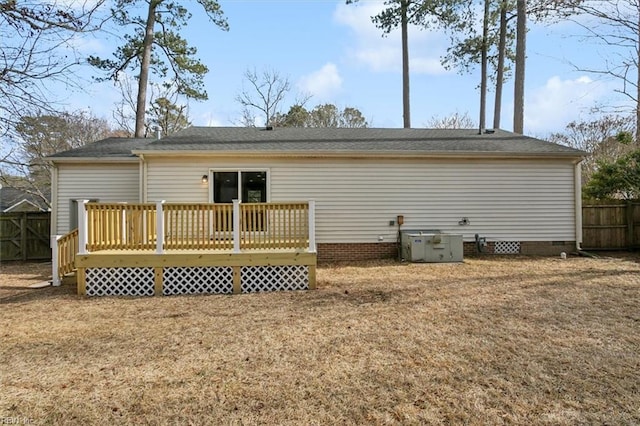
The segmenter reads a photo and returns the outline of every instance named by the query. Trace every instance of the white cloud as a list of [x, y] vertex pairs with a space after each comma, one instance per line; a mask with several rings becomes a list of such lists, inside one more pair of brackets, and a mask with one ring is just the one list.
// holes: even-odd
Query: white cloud
[[205, 125], [211, 127], [216, 127], [223, 126], [223, 122], [219, 119], [211, 114], [207, 114], [209, 115], [205, 117]]
[[108, 48], [103, 41], [97, 39], [97, 38], [85, 35], [74, 35], [68, 42], [69, 47], [74, 50], [83, 54], [105, 54], [110, 53]]
[[[99, 5], [99, 0], [57, 0], [56, 5], [60, 7], [65, 7], [73, 9], [79, 11], [85, 10], [89, 10], [94, 8]], [[109, 1], [106, 6], [109, 6]]]
[[384, 1], [370, 1], [357, 4], [349, 5], [342, 3], [338, 4], [334, 12], [333, 20], [340, 24], [344, 25], [352, 29], [359, 38], [370, 38], [377, 39], [381, 38], [381, 30], [377, 28], [371, 21], [371, 17], [377, 14], [384, 9]]
[[438, 58], [418, 57], [412, 59], [409, 64], [411, 72], [421, 74], [429, 74], [434, 75], [443, 74], [448, 72], [443, 67], [439, 59]]
[[215, 106], [214, 102], [208, 101], [210, 102], [200, 103], [195, 102], [189, 105], [187, 110], [188, 116], [193, 126], [199, 126], [218, 127], [238, 124], [229, 119], [225, 119], [224, 116], [231, 117], [235, 113], [221, 110]]
[[570, 121], [580, 119], [581, 115], [588, 113], [593, 106], [597, 104], [599, 100], [611, 92], [605, 83], [593, 80], [587, 76], [582, 76], [575, 79], [563, 79], [558, 76], [553, 76], [547, 80], [546, 84], [526, 94], [525, 103], [525, 129], [528, 134], [537, 134], [562, 130]]
[[399, 53], [395, 47], [384, 45], [378, 48], [368, 47], [361, 47], [357, 50], [352, 52], [352, 56], [357, 59], [357, 61], [368, 65], [371, 70], [378, 72], [382, 72], [396, 69], [400, 70], [398, 62], [400, 59], [400, 51]]
[[[397, 30], [383, 36], [383, 32], [371, 22], [371, 17], [383, 10], [385, 6], [383, 1], [368, 1], [354, 5], [338, 4], [334, 12], [334, 21], [351, 29], [353, 33], [353, 40], [347, 49], [347, 53], [352, 60], [368, 67], [375, 72], [401, 72], [401, 46], [400, 31]], [[422, 30], [415, 26], [409, 26], [409, 39], [410, 69], [414, 73], [437, 75], [447, 73], [440, 63], [440, 57], [446, 53], [447, 38], [438, 31]]]
[[300, 78], [298, 86], [303, 93], [307, 93], [317, 98], [325, 100], [340, 90], [342, 83], [342, 79], [335, 64], [331, 63], [327, 63], [320, 69]]

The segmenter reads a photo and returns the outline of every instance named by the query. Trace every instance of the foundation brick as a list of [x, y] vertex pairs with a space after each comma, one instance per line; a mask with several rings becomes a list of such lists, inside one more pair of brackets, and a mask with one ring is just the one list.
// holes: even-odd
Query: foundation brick
[[[317, 260], [319, 264], [337, 262], [371, 260], [395, 258], [398, 256], [396, 243], [386, 243], [319, 243], [317, 246], [318, 253]], [[562, 241], [526, 242], [520, 243], [520, 254], [529, 255], [555, 256], [563, 252], [569, 253], [575, 251], [575, 242], [571, 241]], [[463, 248], [464, 256], [490, 255], [494, 254], [495, 246], [494, 242], [488, 241], [482, 253], [478, 252], [475, 242], [463, 242]]]
[[397, 243], [383, 243], [321, 243], [317, 244], [317, 259], [318, 263], [324, 263], [348, 261], [370, 260], [396, 258], [397, 256]]

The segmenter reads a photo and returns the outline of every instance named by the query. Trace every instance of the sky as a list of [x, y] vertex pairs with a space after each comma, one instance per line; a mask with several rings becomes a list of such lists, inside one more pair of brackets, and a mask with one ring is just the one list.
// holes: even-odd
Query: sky
[[[195, 0], [186, 0], [194, 16], [182, 35], [198, 50], [197, 56], [210, 70], [204, 80], [209, 99], [203, 102], [189, 101], [189, 114], [192, 124], [204, 126], [238, 126], [242, 108], [235, 99], [243, 87], [243, 75], [246, 70], [274, 70], [291, 81], [292, 89], [284, 105], [284, 113], [302, 93], [312, 95], [306, 106], [328, 103], [359, 108], [372, 127], [402, 127], [401, 43], [398, 30], [385, 37], [371, 22], [371, 17], [383, 9], [383, 1], [361, 0], [357, 5], [347, 5], [338, 0], [225, 0], [219, 1], [231, 27], [226, 33], [207, 21]], [[552, 25], [529, 24], [525, 89], [525, 134], [541, 137], [563, 130], [570, 121], [590, 119], [594, 105], [620, 103], [624, 99], [614, 92], [619, 84], [575, 69], [602, 66], [606, 53], [580, 36], [580, 26], [564, 22]], [[410, 28], [409, 43], [411, 77], [411, 119], [413, 127], [426, 127], [432, 118], [467, 113], [474, 121], [478, 122], [480, 68], [466, 74], [445, 70], [439, 62], [449, 44], [448, 36], [440, 32]], [[110, 118], [112, 110], [120, 95], [111, 82], [97, 83], [89, 79], [97, 71], [87, 68], [81, 72], [86, 79], [85, 92], [63, 93], [68, 109], [86, 109], [98, 116]], [[108, 57], [119, 43], [116, 37], [87, 36], [76, 44], [82, 53]], [[513, 81], [508, 80], [504, 89], [502, 128], [512, 131]], [[487, 128], [493, 120], [493, 90], [488, 95]]]

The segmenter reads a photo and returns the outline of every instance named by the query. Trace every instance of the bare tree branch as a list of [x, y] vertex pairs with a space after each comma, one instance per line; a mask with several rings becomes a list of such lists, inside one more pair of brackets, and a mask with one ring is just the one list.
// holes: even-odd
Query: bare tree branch
[[5, 186], [13, 187], [39, 197], [48, 204], [48, 195], [50, 191], [51, 175], [50, 165], [42, 159], [54, 153], [81, 146], [85, 144], [108, 136], [113, 132], [106, 121], [95, 117], [85, 112], [80, 111], [72, 113], [55, 113], [41, 112], [31, 116], [24, 116], [19, 119], [16, 125], [12, 136], [13, 142], [13, 149], [3, 157], [0, 172], [0, 181]]
[[[640, 71], [638, 66], [640, 54], [640, 3], [636, 0], [624, 0], [602, 1], [586, 0], [575, 6], [583, 14], [582, 19], [573, 19], [574, 23], [581, 27], [586, 33], [585, 37], [594, 41], [606, 49], [607, 57], [601, 68], [584, 67], [579, 65], [574, 65], [577, 70], [603, 76], [619, 81], [621, 87], [615, 90], [632, 102], [635, 119], [635, 136], [636, 144], [640, 144]], [[594, 19], [585, 21], [589, 17]]]
[[425, 127], [429, 128], [444, 129], [468, 129], [476, 127], [476, 123], [474, 121], [467, 112], [463, 113], [462, 114], [456, 111], [456, 112], [447, 116], [440, 117], [438, 116], [432, 116], [430, 120], [426, 123]]
[[[242, 105], [242, 121], [245, 126], [255, 126], [255, 118], [254, 110], [258, 111], [266, 126], [270, 125], [277, 114], [281, 114], [281, 105], [291, 88], [288, 78], [280, 75], [277, 71], [266, 69], [262, 71], [260, 76], [255, 69], [245, 71], [244, 76], [243, 88], [240, 94], [236, 97], [236, 101]], [[244, 89], [244, 81], [249, 85], [249, 89]]]
[[39, 111], [51, 111], [55, 108], [56, 99], [49, 89], [52, 83], [61, 83], [78, 90], [82, 87], [72, 78], [76, 66], [83, 62], [75, 46], [77, 34], [99, 30], [103, 22], [96, 15], [106, 0], [71, 4], [67, 2], [54, 0], [33, 2], [24, 0], [0, 0], [0, 135], [7, 136], [20, 117]]

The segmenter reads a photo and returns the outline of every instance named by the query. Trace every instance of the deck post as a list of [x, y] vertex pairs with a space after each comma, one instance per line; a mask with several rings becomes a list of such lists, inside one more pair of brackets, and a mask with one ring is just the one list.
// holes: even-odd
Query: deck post
[[78, 254], [86, 254], [90, 251], [87, 250], [88, 240], [88, 215], [86, 207], [90, 200], [80, 200], [77, 204], [78, 208], [77, 221], [78, 219]]
[[241, 285], [241, 266], [233, 266], [233, 294], [239, 294], [242, 292]]
[[60, 286], [61, 282], [59, 274], [59, 254], [58, 241], [60, 237], [59, 235], [55, 235], [50, 238], [51, 243], [52, 255], [52, 286]]
[[309, 252], [314, 253], [316, 252], [315, 228], [315, 200], [308, 200], [308, 217], [309, 225], [308, 223], [309, 241], [309, 249], [308, 247]]
[[233, 203], [233, 250], [236, 254], [240, 252], [240, 200], [234, 198]]
[[[122, 209], [121, 216], [121, 239], [120, 244], [124, 245], [125, 247], [127, 244], [127, 216], [126, 207]], [[119, 204], [125, 205], [128, 203], [124, 202], [122, 203]]]
[[164, 229], [164, 223], [163, 204], [165, 203], [165, 199], [156, 203], [156, 254], [162, 254], [163, 252], [165, 230]]
[[316, 265], [314, 264], [310, 264], [312, 265], [308, 265], [308, 282], [309, 290], [315, 290], [316, 288]]
[[163, 272], [164, 268], [162, 267], [155, 267], [154, 270], [154, 295], [157, 296], [162, 296], [163, 294]]
[[76, 274], [77, 282], [77, 291], [78, 295], [86, 295], [86, 269], [83, 267], [77, 269], [77, 276]]

